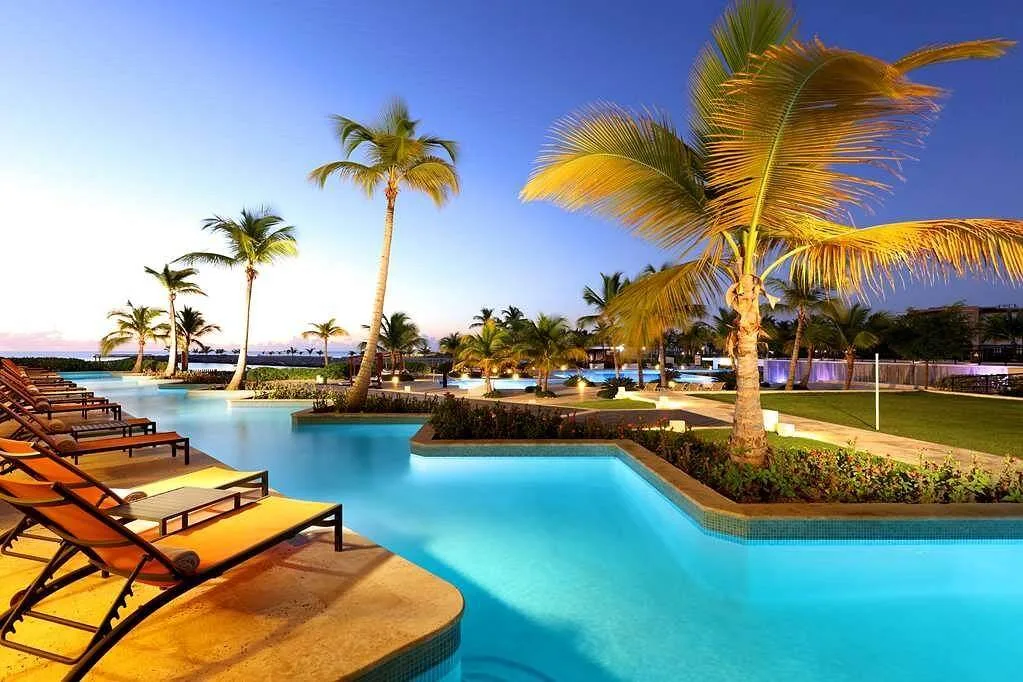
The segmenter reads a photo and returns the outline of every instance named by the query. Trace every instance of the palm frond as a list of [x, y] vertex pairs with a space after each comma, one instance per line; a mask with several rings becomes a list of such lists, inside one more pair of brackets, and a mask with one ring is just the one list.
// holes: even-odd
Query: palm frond
[[638, 234], [668, 248], [677, 247], [698, 236], [704, 224], [704, 190], [695, 173], [694, 153], [676, 132], [668, 117], [647, 112], [634, 113], [613, 105], [599, 105], [570, 116], [553, 125], [551, 141], [538, 158], [536, 167], [519, 196], [525, 201], [548, 200], [570, 211], [582, 210], [623, 223]]
[[236, 258], [222, 254], [210, 252], [189, 252], [174, 261], [192, 264], [200, 264], [211, 265], [230, 268], [240, 263]]
[[885, 290], [898, 278], [977, 274], [988, 274], [998, 278], [1013, 281], [1023, 280], [1023, 221], [1002, 219], [940, 219], [934, 220], [898, 222], [857, 229], [823, 221], [812, 221], [789, 231], [789, 243], [802, 245], [792, 259], [792, 267], [812, 283], [844, 291]]
[[346, 160], [342, 160], [325, 164], [312, 170], [309, 174], [310, 181], [315, 182], [322, 188], [331, 176], [335, 176], [342, 180], [349, 179], [365, 193], [368, 197], [372, 197], [376, 189], [384, 179], [384, 173], [380, 168]]
[[709, 145], [708, 177], [717, 194], [711, 205], [717, 216], [716, 233], [742, 225], [770, 236], [807, 215], [826, 220], [840, 220], [852, 205], [868, 207], [889, 185], [856, 171], [857, 167], [883, 168], [898, 177], [898, 165], [908, 157], [907, 147], [919, 144], [929, 116], [937, 111], [938, 88], [914, 83], [886, 62], [854, 52], [827, 47], [818, 41], [807, 43], [793, 42], [771, 48], [753, 60], [749, 73], [739, 74], [722, 85], [723, 94], [712, 118], [719, 131]]
[[444, 139], [434, 136], [422, 136], [417, 140], [422, 146], [425, 153], [429, 154], [440, 148], [448, 155], [451, 163], [456, 163], [459, 152], [459, 145], [455, 140]]
[[693, 132], [701, 151], [716, 129], [712, 122], [715, 103], [720, 95], [720, 85], [735, 74], [749, 71], [751, 59], [773, 45], [785, 42], [795, 31], [794, 14], [790, 5], [784, 0], [739, 0], [731, 5], [712, 27], [712, 39], [700, 51], [690, 77], [690, 98], [693, 115], [692, 122]]
[[1002, 39], [983, 39], [949, 44], [928, 45], [918, 49], [893, 62], [893, 66], [898, 70], [905, 73], [930, 65], [941, 63], [971, 59], [993, 59], [1003, 56], [1017, 41]]
[[457, 194], [460, 188], [458, 176], [453, 165], [438, 157], [428, 156], [420, 159], [404, 169], [403, 178], [406, 184], [411, 188], [422, 192], [430, 197], [437, 206], [442, 206], [452, 194]]

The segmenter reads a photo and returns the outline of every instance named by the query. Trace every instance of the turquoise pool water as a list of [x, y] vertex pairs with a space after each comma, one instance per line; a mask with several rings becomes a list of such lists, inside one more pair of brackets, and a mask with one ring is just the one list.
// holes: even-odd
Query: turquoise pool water
[[179, 394], [107, 379], [89, 383], [134, 413], [156, 417], [160, 426], [188, 433], [197, 446], [240, 468], [270, 468], [272, 485], [290, 495], [345, 503], [346, 524], [457, 585], [466, 597], [460, 672], [463, 680], [626, 682], [824, 680], [974, 680], [1015, 677], [1023, 625], [1023, 582], [1018, 579], [1023, 553], [1021, 543], [795, 543], [743, 545], [705, 534], [655, 490], [615, 458], [423, 458], [408, 453], [412, 425], [320, 425], [291, 428], [288, 409], [229, 409], [220, 401], [186, 399]]

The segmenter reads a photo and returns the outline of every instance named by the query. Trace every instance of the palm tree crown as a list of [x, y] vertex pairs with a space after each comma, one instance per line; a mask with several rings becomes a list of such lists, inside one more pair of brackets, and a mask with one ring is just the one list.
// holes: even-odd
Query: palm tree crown
[[486, 394], [493, 393], [491, 374], [512, 362], [514, 356], [508, 331], [496, 324], [495, 320], [490, 320], [481, 327], [478, 333], [463, 337], [458, 354], [458, 367], [466, 368], [477, 367], [481, 368]]
[[848, 305], [838, 300], [828, 300], [820, 305], [821, 317], [830, 329], [834, 344], [843, 351], [847, 364], [845, 388], [849, 389], [852, 383], [856, 350], [865, 350], [880, 343], [879, 331], [889, 322], [889, 316], [884, 312], [872, 313], [870, 308], [858, 303]]
[[[336, 318], [330, 318], [328, 321], [318, 323], [310, 322], [310, 328], [302, 333], [302, 338], [319, 338], [323, 344], [324, 367], [329, 366], [328, 343], [330, 338], [348, 336], [348, 331], [336, 324]], [[308, 349], [311, 355], [313, 349]]]
[[116, 309], [109, 312], [107, 317], [115, 322], [115, 329], [101, 338], [99, 351], [101, 355], [109, 354], [115, 347], [134, 341], [137, 345], [136, 362], [132, 371], [138, 373], [142, 368], [144, 348], [146, 343], [151, 340], [155, 341], [164, 338], [165, 325], [158, 324], [157, 320], [166, 312], [162, 309], [145, 306], [135, 306], [129, 299], [125, 308]]
[[[421, 335], [418, 327], [405, 312], [396, 312], [384, 317], [380, 320], [381, 330], [378, 341], [378, 347], [390, 355], [392, 371], [404, 370], [404, 356], [419, 348], [425, 341]], [[370, 325], [362, 325], [368, 329]]]
[[514, 347], [515, 352], [530, 359], [539, 377], [539, 386], [542, 392], [548, 392], [550, 374], [556, 367], [569, 362], [584, 360], [588, 357], [584, 348], [579, 345], [579, 338], [569, 326], [565, 318], [558, 316], [548, 316], [541, 313], [535, 321], [530, 321], [524, 327], [521, 333], [521, 339]]
[[181, 310], [177, 311], [177, 330], [182, 343], [180, 351], [182, 360], [182, 369], [187, 371], [189, 362], [189, 352], [194, 342], [202, 349], [203, 345], [198, 339], [209, 334], [222, 331], [219, 325], [208, 323], [201, 312], [188, 306], [184, 306]]
[[692, 117], [688, 136], [681, 134], [667, 115], [651, 111], [634, 112], [612, 105], [595, 105], [554, 124], [551, 144], [540, 154], [537, 166], [521, 193], [524, 200], [549, 200], [569, 210], [586, 210], [612, 219], [673, 252], [698, 255], [636, 284], [619, 304], [627, 312], [635, 301], [653, 300], [670, 309], [675, 302], [707, 301], [724, 293], [726, 304], [739, 312], [737, 395], [731, 440], [737, 459], [762, 464], [768, 450], [760, 410], [757, 346], [765, 278], [788, 267], [812, 285], [847, 292], [884, 288], [903, 274], [924, 276], [984, 269], [1010, 279], [1023, 279], [1023, 221], [988, 218], [905, 221], [860, 228], [845, 224], [852, 208], [869, 206], [890, 188], [876, 176], [876, 168], [896, 173], [933, 118], [942, 89], [910, 80], [911, 73], [922, 67], [955, 60], [999, 57], [1013, 44], [1005, 40], [983, 40], [925, 47], [891, 62], [814, 41], [801, 42], [793, 38], [794, 14], [784, 0], [737, 0], [712, 29], [713, 40], [699, 54], [690, 80]]

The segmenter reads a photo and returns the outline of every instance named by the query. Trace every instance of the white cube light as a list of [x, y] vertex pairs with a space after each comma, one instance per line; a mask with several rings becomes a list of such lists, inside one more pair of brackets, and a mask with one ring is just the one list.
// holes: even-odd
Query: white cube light
[[677, 432], [686, 432], [686, 420], [669, 420], [669, 430]]
[[777, 424], [776, 428], [778, 436], [785, 437], [791, 437], [795, 436], [795, 428], [794, 424], [782, 422]]
[[764, 429], [770, 433], [777, 430], [779, 419], [779, 412], [775, 410], [762, 409], [763, 417]]
[[404, 388], [404, 392], [409, 393], [411, 393], [411, 386], [409, 385], [405, 385]]
[[324, 377], [321, 375], [316, 375], [316, 384], [324, 384], [325, 382]]

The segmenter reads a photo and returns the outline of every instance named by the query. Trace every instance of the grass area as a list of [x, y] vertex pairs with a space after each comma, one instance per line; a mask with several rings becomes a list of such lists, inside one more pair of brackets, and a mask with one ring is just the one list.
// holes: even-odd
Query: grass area
[[[880, 395], [881, 425], [882, 432], [921, 440], [996, 454], [1023, 457], [1023, 401], [991, 399], [935, 392], [887, 392]], [[874, 394], [867, 392], [826, 391], [786, 393], [770, 391], [762, 394], [763, 408], [778, 410], [782, 413], [860, 428], [872, 429], [874, 416]], [[724, 402], [734, 402], [735, 394], [707, 395], [699, 396]]]
[[592, 400], [575, 403], [568, 406], [586, 409], [606, 410], [623, 409], [655, 409], [654, 403], [629, 399], [602, 399], [600, 400]]
[[[839, 446], [813, 439], [798, 437], [782, 437], [774, 433], [767, 433], [768, 441], [771, 446], [807, 449], [826, 451], [840, 450]], [[730, 436], [731, 428], [727, 427], [720, 428], [701, 428], [692, 430], [693, 435], [706, 442], [724, 444]]]

